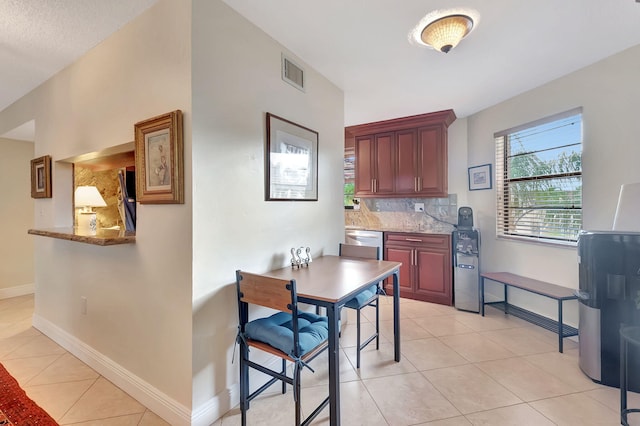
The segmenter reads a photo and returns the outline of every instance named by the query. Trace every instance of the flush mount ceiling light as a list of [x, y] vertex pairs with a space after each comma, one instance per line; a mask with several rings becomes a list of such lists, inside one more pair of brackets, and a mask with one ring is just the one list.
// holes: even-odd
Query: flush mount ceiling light
[[409, 38], [412, 43], [429, 47], [442, 52], [447, 53], [452, 49], [466, 36], [476, 27], [479, 20], [479, 15], [476, 11], [467, 9], [450, 9], [446, 10], [437, 10], [426, 15], [410, 33]]

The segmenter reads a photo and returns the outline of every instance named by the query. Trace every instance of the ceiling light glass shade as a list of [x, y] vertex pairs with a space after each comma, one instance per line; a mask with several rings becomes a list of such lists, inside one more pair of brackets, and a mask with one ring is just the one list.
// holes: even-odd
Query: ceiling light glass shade
[[410, 43], [428, 47], [446, 53], [452, 49], [465, 37], [473, 30], [477, 27], [480, 17], [478, 12], [472, 9], [454, 8], [456, 9], [436, 10], [424, 16], [409, 34], [409, 39]]
[[447, 53], [453, 48], [470, 32], [473, 27], [473, 20], [469, 17], [465, 15], [453, 15], [441, 18], [427, 25], [423, 30], [421, 34], [422, 41], [437, 50]]
[[86, 211], [90, 211], [90, 207], [104, 207], [107, 205], [106, 203], [95, 186], [78, 186], [75, 191], [74, 196], [74, 202], [76, 208], [82, 207]]

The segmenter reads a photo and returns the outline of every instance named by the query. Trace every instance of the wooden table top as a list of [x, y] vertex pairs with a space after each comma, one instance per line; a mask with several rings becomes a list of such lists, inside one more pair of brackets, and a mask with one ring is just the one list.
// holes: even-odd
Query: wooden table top
[[260, 274], [265, 276], [288, 280], [295, 279], [298, 296], [335, 303], [343, 300], [347, 300], [357, 293], [361, 288], [367, 285], [376, 283], [400, 268], [402, 264], [398, 262], [358, 259], [328, 255], [313, 259], [309, 265], [298, 268], [286, 267]]

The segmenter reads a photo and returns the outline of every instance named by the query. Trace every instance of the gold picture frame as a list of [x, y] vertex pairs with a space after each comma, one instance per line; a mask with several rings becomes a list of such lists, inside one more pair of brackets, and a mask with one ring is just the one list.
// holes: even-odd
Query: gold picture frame
[[51, 181], [51, 156], [46, 155], [41, 157], [31, 160], [31, 198], [52, 198]]
[[136, 175], [136, 200], [142, 204], [184, 204], [184, 173], [182, 113], [180, 109], [139, 122], [135, 124], [135, 153]]

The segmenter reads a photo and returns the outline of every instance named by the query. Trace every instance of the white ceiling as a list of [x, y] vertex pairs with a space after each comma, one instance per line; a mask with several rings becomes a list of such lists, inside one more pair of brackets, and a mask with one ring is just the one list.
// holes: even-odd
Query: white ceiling
[[[0, 0], [0, 111], [4, 109], [77, 59], [158, 0]], [[33, 122], [29, 122], [2, 136], [25, 140], [33, 140]]]
[[[460, 0], [455, 3], [449, 0], [223, 0], [343, 90], [345, 95], [345, 123], [349, 125], [452, 108], [459, 117], [464, 117], [640, 43], [640, 4], [633, 0]], [[157, 0], [0, 0], [0, 111], [76, 59], [147, 8]], [[472, 33], [447, 55], [408, 43], [408, 33], [427, 12], [452, 7], [467, 7], [479, 11], [480, 21]]]

